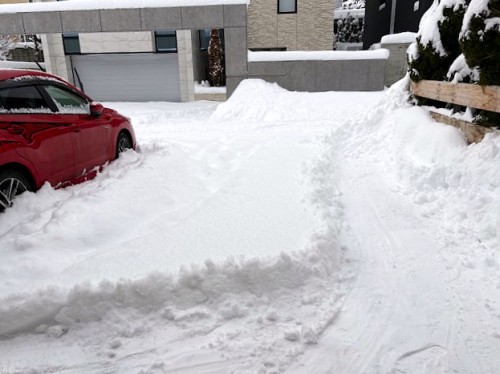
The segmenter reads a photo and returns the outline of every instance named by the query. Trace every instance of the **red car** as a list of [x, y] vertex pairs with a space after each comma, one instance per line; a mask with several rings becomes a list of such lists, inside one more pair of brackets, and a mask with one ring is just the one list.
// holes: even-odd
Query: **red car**
[[128, 119], [120, 114], [97, 103], [79, 90], [59, 77], [38, 71], [0, 69], [0, 212], [12, 205], [13, 198], [26, 191], [37, 191], [46, 181], [56, 188], [76, 183], [91, 178], [102, 165], [117, 158], [120, 152], [130, 148], [136, 149], [136, 142], [133, 129]]

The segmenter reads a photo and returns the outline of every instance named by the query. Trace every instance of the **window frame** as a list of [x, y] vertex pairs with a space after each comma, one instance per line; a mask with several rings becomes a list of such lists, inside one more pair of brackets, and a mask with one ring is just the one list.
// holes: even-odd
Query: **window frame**
[[[158, 31], [154, 31], [154, 35], [155, 51], [157, 53], [178, 53], [177, 35], [177, 31], [175, 30], [156, 30]], [[158, 46], [158, 37], [168, 37], [172, 38], [175, 42], [175, 48], [167, 49], [160, 49]]]
[[281, 11], [280, 8], [280, 1], [282, 0], [277, 0], [277, 13], [280, 14], [296, 14], [298, 10], [298, 7], [297, 0], [294, 0], [294, 11]]

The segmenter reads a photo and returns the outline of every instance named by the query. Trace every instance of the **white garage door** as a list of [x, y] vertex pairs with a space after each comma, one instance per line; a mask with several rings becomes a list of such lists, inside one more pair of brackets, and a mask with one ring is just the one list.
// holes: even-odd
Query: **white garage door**
[[85, 93], [95, 100], [102, 101], [172, 101], [177, 102], [181, 100], [178, 61], [178, 54], [163, 54], [145, 53], [143, 54], [108, 54], [76, 55], [71, 57], [76, 87], [80, 84], [75, 69], [82, 83]]

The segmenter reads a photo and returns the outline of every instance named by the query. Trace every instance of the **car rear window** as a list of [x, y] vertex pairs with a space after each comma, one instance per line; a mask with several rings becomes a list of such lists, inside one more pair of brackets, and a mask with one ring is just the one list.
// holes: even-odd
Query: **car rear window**
[[27, 112], [50, 112], [45, 101], [35, 86], [22, 86], [20, 87], [13, 87], [0, 89], [0, 108], [4, 111], [24, 113]]

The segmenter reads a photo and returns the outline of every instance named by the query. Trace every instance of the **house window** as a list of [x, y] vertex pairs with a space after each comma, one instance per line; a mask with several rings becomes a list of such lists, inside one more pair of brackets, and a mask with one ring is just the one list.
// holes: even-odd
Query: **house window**
[[70, 55], [79, 54], [81, 53], [79, 37], [78, 33], [62, 33], [64, 49], [66, 55]]
[[155, 31], [155, 39], [156, 51], [159, 52], [169, 53], [173, 53], [177, 52], [176, 31]]
[[[208, 50], [209, 45], [211, 37], [211, 29], [202, 29], [204, 30], [199, 30], [200, 50], [204, 51]], [[224, 30], [222, 29], [218, 29], [218, 32], [221, 46], [224, 48]]]
[[293, 13], [297, 13], [297, 0], [278, 0], [278, 13], [281, 14]]

